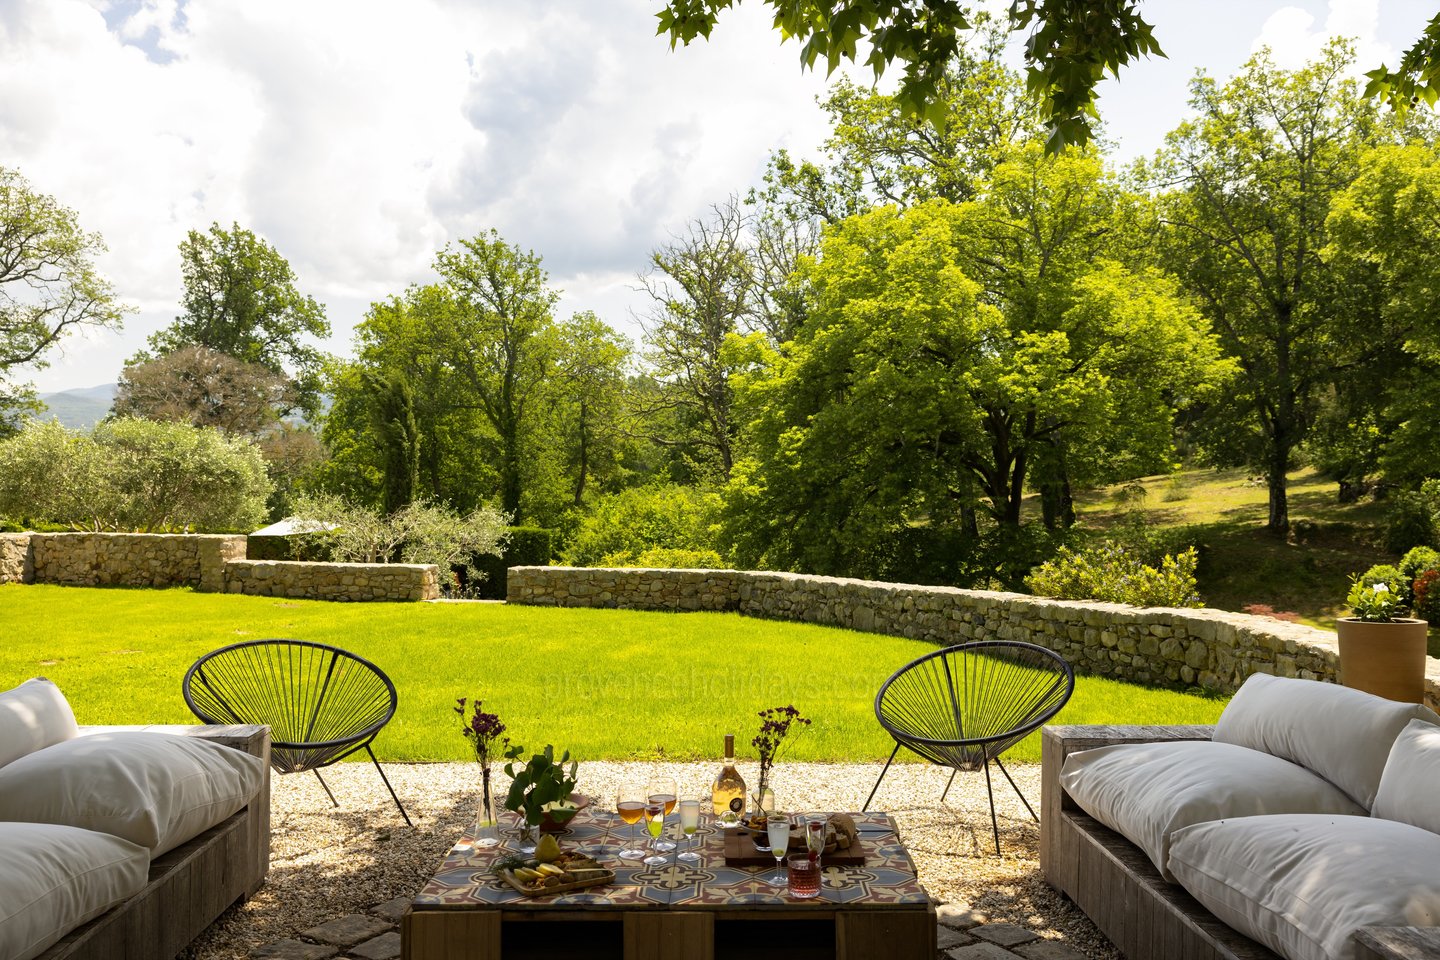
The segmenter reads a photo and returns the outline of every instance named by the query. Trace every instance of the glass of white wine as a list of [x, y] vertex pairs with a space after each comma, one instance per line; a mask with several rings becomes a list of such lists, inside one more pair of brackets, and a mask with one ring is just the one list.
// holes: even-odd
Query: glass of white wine
[[[651, 780], [647, 788], [648, 800], [651, 804], [661, 803], [664, 808], [664, 816], [670, 815], [676, 807], [678, 796], [675, 779], [671, 778], [659, 777]], [[677, 844], [663, 839], [663, 822], [659, 839], [652, 842], [652, 848], [664, 852], [669, 852], [675, 850]]]
[[[648, 865], [655, 866], [663, 865], [666, 861], [659, 844], [659, 839], [663, 831], [664, 823], [665, 807], [663, 803], [648, 802], [644, 808], [647, 831], [651, 838], [649, 846], [651, 854], [645, 857], [643, 862]], [[674, 844], [670, 844], [670, 849], [674, 850]]]
[[771, 813], [766, 817], [767, 834], [772, 854], [776, 860], [776, 874], [764, 880], [771, 885], [783, 887], [788, 885], [788, 876], [784, 868], [784, 861], [788, 848], [790, 833], [790, 821], [787, 815], [780, 813]]
[[680, 801], [679, 805], [680, 815], [680, 823], [685, 836], [691, 841], [689, 849], [679, 854], [678, 859], [691, 863], [698, 863], [702, 857], [694, 851], [694, 838], [699, 828], [701, 801], [688, 799]]

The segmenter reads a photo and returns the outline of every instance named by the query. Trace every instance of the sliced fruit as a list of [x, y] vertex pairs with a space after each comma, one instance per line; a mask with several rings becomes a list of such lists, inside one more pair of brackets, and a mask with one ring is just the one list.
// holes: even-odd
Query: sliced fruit
[[561, 868], [552, 863], [540, 863], [537, 867], [538, 872], [544, 875], [558, 876], [564, 872]]

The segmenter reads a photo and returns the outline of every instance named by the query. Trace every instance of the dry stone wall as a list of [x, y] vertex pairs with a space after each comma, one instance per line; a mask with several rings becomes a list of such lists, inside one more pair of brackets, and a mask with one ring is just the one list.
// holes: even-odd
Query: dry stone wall
[[431, 600], [439, 598], [438, 569], [435, 565], [403, 564], [322, 563], [298, 561], [260, 561], [238, 560], [224, 564], [224, 590], [229, 593], [342, 601], [410, 601]]
[[[732, 610], [748, 616], [821, 624], [918, 639], [944, 645], [982, 639], [1028, 641], [1057, 651], [1082, 672], [1159, 685], [1202, 688], [1219, 693], [1233, 692], [1252, 672], [1333, 681], [1338, 678], [1338, 646], [1334, 633], [1270, 618], [1209, 609], [1135, 608], [1120, 604], [1052, 600], [1028, 595], [767, 572], [531, 567], [510, 568], [508, 601], [522, 604], [676, 610]], [[1440, 661], [1430, 657], [1427, 677], [1431, 703], [1440, 702]]]
[[439, 595], [438, 569], [433, 565], [313, 563], [309, 562], [246, 561], [246, 536], [89, 533], [0, 534], [0, 583], [47, 583], [65, 585], [116, 585], [150, 587], [192, 586], [201, 591], [353, 601], [389, 600], [408, 601], [436, 599]]

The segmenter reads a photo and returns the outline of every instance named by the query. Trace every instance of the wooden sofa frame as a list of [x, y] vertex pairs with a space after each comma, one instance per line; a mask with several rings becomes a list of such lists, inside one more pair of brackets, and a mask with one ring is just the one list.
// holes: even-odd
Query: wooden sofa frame
[[[1279, 960], [1276, 954], [1217, 920], [1180, 886], [1166, 882], [1143, 851], [1084, 813], [1064, 791], [1059, 778], [1066, 757], [1070, 752], [1125, 743], [1211, 739], [1213, 726], [1047, 726], [1042, 731], [1042, 799], [1040, 864], [1045, 880], [1080, 907], [1122, 953], [1135, 960]], [[1415, 960], [1440, 958], [1440, 927], [1369, 927], [1356, 934], [1359, 960]]]
[[267, 726], [241, 725], [209, 726], [153, 726], [81, 727], [81, 736], [113, 732], [144, 730], [198, 737], [243, 751], [264, 761], [264, 779], [254, 802], [216, 826], [151, 861], [147, 886], [135, 896], [67, 935], [39, 956], [38, 960], [162, 960], [174, 957], [228, 908], [256, 893], [268, 873], [270, 850], [270, 734]]

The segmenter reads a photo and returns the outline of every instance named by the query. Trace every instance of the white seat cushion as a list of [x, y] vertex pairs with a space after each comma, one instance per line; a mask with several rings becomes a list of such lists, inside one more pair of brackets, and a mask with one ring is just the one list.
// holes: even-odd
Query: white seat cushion
[[1172, 834], [1182, 827], [1223, 818], [1285, 813], [1324, 813], [1362, 816], [1367, 812], [1331, 783], [1298, 765], [1249, 748], [1209, 741], [1177, 741], [1171, 742], [1124, 744], [1077, 752], [1067, 757], [1061, 775], [1062, 786], [1083, 810], [1143, 849], [1166, 879], [1173, 880], [1166, 866]]
[[1440, 918], [1440, 837], [1410, 825], [1376, 818], [1315, 815], [1280, 815], [1242, 818], [1201, 824], [1178, 831], [1172, 838], [1169, 865], [1179, 883], [1220, 920], [1290, 960], [1353, 960], [1357, 954], [1352, 934], [1362, 926], [1436, 926]]
[[120, 732], [81, 737], [46, 748], [0, 768], [0, 820], [58, 823], [112, 834], [146, 847], [155, 857], [188, 840], [244, 808], [263, 782], [263, 762], [235, 749], [191, 737], [151, 732]]
[[1257, 674], [1248, 678], [1226, 707], [1216, 725], [1213, 740], [1246, 746], [1297, 763], [1330, 781], [1367, 809], [1372, 808], [1386, 759], [1398, 734], [1413, 718], [1440, 724], [1440, 716], [1422, 705], [1393, 701], [1335, 684]]
[[78, 728], [74, 715], [67, 701], [53, 682], [43, 678], [34, 678], [0, 694], [0, 768], [32, 752], [78, 736]]
[[1397, 737], [1386, 763], [1372, 811], [1372, 816], [1403, 822], [1440, 835], [1440, 726], [1416, 720], [1410, 722]]
[[0, 822], [0, 862], [0, 956], [12, 960], [28, 960], [39, 955], [70, 931], [140, 892], [146, 885], [150, 856], [144, 848], [114, 836], [62, 825]]

